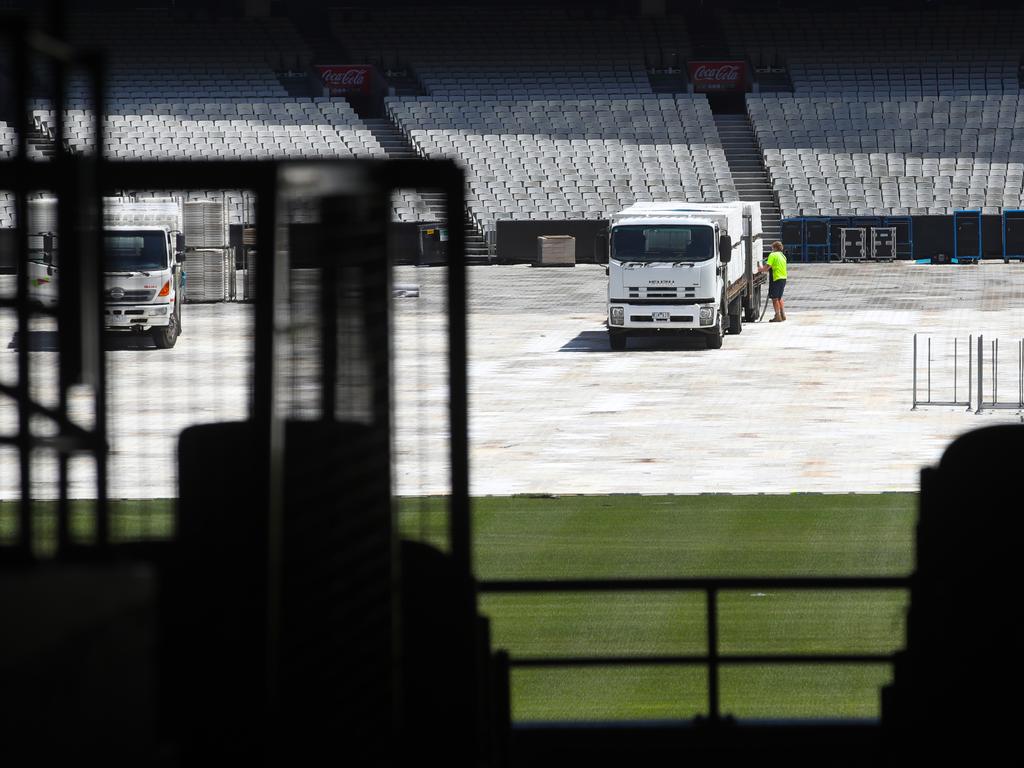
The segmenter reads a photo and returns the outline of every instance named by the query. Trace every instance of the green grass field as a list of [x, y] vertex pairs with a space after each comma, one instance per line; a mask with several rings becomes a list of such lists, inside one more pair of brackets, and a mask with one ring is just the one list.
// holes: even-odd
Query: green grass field
[[[912, 571], [915, 494], [884, 495], [513, 497], [485, 497], [474, 500], [475, 570], [480, 580], [534, 578], [852, 575], [903, 575]], [[481, 608], [492, 620], [494, 645], [521, 657], [705, 653], [705, 609], [703, 593], [655, 593], [482, 595]], [[720, 651], [730, 653], [885, 653], [903, 646], [906, 592], [892, 591], [727, 593], [720, 595]], [[704, 669], [640, 666], [625, 668], [525, 669], [513, 670], [513, 710], [517, 720], [666, 718], [689, 717], [706, 711]], [[879, 688], [892, 674], [887, 666], [807, 666], [723, 668], [721, 683], [723, 711], [745, 717], [870, 717], [878, 714]], [[172, 504], [166, 501], [128, 502], [115, 502], [112, 527], [118, 539], [163, 538], [173, 534]], [[445, 499], [402, 499], [398, 511], [401, 532], [445, 546]], [[13, 533], [13, 505], [0, 503], [0, 539]], [[73, 529], [88, 536], [88, 516], [79, 508]], [[52, 524], [41, 526], [41, 538], [52, 538]], [[52, 506], [41, 505], [44, 520], [52, 517]]]
[[[474, 500], [475, 569], [479, 579], [626, 577], [861, 575], [904, 575], [912, 571], [916, 494], [881, 495], [522, 497]], [[482, 610], [491, 617], [495, 646], [508, 649], [514, 657], [681, 654], [706, 652], [705, 606], [703, 593], [483, 595]], [[903, 646], [906, 592], [899, 591], [724, 593], [720, 596], [720, 651], [727, 653], [887, 653]], [[582, 718], [607, 719], [689, 717], [706, 711], [706, 674], [702, 668], [639, 667], [629, 668], [520, 669], [513, 672], [513, 711], [518, 720]], [[890, 679], [888, 666], [724, 667], [721, 678], [723, 711], [746, 717], [872, 717], [878, 714], [879, 687]], [[408, 500], [400, 513], [404, 533], [444, 545], [444, 500]]]

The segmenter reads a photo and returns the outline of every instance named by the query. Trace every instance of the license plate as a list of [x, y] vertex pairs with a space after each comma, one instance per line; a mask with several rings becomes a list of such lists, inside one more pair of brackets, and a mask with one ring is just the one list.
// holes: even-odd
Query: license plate
[[653, 321], [669, 321], [670, 317], [669, 312], [653, 312]]

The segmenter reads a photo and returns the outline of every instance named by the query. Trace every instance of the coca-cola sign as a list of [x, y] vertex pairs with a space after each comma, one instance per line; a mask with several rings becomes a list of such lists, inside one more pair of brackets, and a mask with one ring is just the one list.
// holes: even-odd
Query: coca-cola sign
[[749, 74], [746, 62], [742, 60], [721, 60], [717, 61], [689, 61], [688, 65], [690, 80], [696, 92], [744, 92], [749, 90]]
[[368, 94], [372, 91], [374, 76], [374, 71], [372, 65], [314, 65], [323, 84], [332, 95], [358, 94]]

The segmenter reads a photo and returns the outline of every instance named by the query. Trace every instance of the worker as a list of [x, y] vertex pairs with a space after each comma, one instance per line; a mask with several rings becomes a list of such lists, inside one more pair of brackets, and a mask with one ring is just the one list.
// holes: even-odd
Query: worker
[[772, 243], [772, 249], [766, 261], [757, 271], [762, 272], [770, 272], [769, 297], [772, 301], [775, 315], [769, 322], [781, 322], [786, 320], [783, 297], [787, 276], [787, 261], [783, 251], [783, 246], [781, 242], [776, 241]]

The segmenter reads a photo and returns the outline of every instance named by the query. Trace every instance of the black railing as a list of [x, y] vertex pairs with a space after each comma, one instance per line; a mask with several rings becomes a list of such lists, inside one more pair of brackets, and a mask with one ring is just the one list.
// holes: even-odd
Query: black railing
[[641, 578], [548, 580], [487, 580], [479, 583], [479, 592], [491, 594], [567, 593], [574, 592], [687, 592], [700, 591], [706, 594], [706, 652], [701, 654], [657, 655], [603, 655], [524, 657], [510, 656], [510, 668], [560, 668], [614, 666], [704, 666], [707, 670], [708, 718], [713, 722], [721, 719], [719, 672], [722, 666], [811, 664], [832, 665], [859, 664], [893, 664], [896, 653], [736, 654], [719, 652], [718, 614], [718, 596], [720, 592], [751, 589], [798, 590], [886, 590], [909, 589], [913, 579], [909, 576], [823, 577], [749, 577]]

